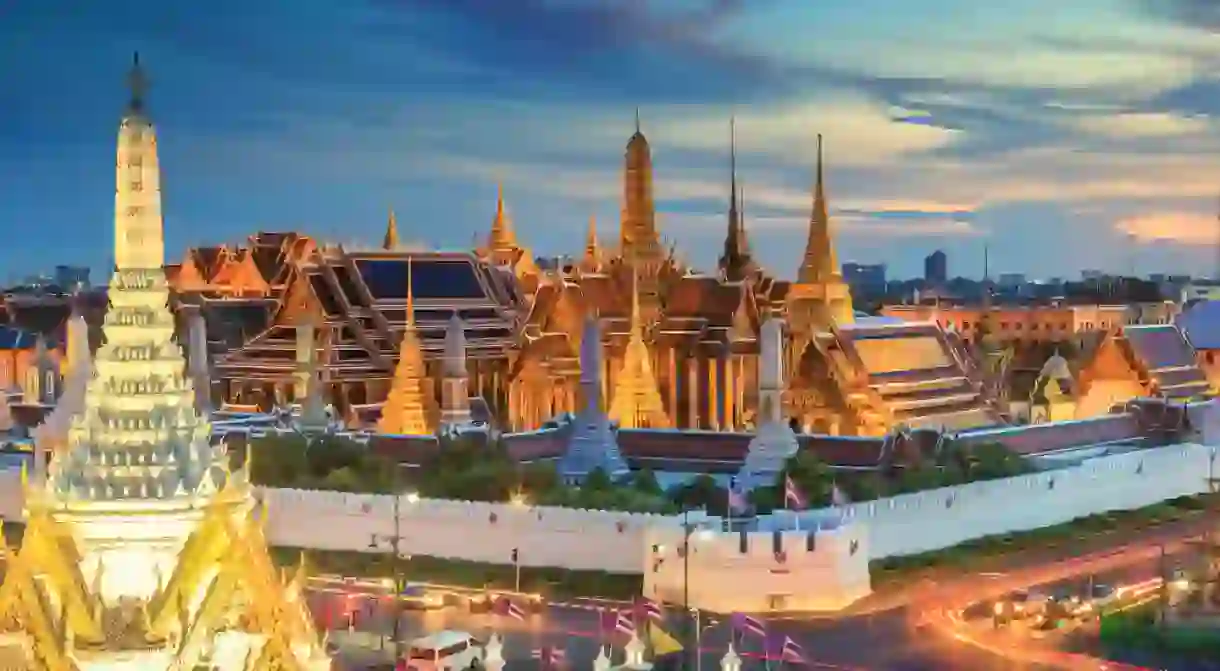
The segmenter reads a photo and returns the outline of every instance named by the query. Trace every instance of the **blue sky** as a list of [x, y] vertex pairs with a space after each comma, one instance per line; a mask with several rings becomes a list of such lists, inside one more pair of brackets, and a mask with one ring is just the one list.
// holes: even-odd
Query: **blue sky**
[[1220, 186], [1220, 36], [1220, 2], [1198, 0], [1023, 0], [1001, 3], [954, 0], [323, 0], [212, 0], [207, 3], [44, 0], [10, 4], [0, 17], [0, 175], [0, 223], [9, 234], [0, 250], [0, 279], [66, 262], [106, 267], [111, 246], [114, 139], [132, 50], [139, 50], [152, 80], [150, 108], [160, 130], [168, 252], [175, 259], [191, 244], [237, 242], [255, 230], [299, 229], [331, 241], [374, 243], [392, 206], [405, 236], [431, 246], [460, 247], [489, 228], [498, 180], [522, 240], [540, 254], [579, 252], [590, 215], [608, 240], [617, 233], [623, 149], [638, 105], [654, 154], [660, 227], [695, 267], [712, 267], [723, 237], [727, 192], [728, 118], [736, 114], [740, 173], [756, 253], [778, 276], [794, 274], [803, 241], [816, 133], [825, 134], [829, 190], [843, 260], [889, 263], [894, 274], [918, 274], [925, 253], [945, 248], [954, 274], [979, 275], [984, 245], [990, 246], [993, 272], [1075, 276], [1079, 269], [1210, 272], [1216, 267]]

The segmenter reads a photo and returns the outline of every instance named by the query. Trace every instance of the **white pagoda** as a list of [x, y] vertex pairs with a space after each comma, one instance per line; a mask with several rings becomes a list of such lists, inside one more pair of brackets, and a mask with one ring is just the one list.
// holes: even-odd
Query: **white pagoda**
[[166, 278], [156, 133], [143, 107], [144, 82], [137, 58], [131, 77], [132, 98], [120, 126], [116, 167], [115, 268], [109, 284], [109, 308], [103, 327], [104, 345], [99, 349], [79, 409], [71, 419], [65, 440], [54, 446], [48, 473], [24, 478], [28, 522], [20, 548], [9, 548], [9, 563], [0, 594], [0, 629], [9, 643], [21, 643], [30, 668], [51, 671], [321, 670], [331, 668], [303, 601], [304, 570], [287, 579], [272, 564], [245, 470], [231, 475], [223, 447], [210, 445], [210, 426], [195, 408], [196, 398], [174, 330]]

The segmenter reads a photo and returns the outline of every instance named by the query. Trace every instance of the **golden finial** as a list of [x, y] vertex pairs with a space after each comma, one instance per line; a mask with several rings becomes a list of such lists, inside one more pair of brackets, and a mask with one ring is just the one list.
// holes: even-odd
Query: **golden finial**
[[383, 240], [383, 249], [387, 251], [391, 251], [395, 249], [399, 246], [399, 236], [396, 223], [395, 211], [391, 208], [389, 212], [387, 227]]
[[242, 467], [245, 472], [245, 476], [248, 483], [253, 484], [254, 482], [254, 449], [252, 441], [246, 441], [245, 454]]
[[23, 460], [21, 465], [20, 476], [20, 481], [23, 492], [29, 489], [29, 484], [28, 461]]

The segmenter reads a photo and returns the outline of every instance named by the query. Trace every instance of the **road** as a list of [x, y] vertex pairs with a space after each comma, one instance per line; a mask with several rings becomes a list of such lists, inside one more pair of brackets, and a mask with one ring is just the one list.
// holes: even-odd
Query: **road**
[[[1095, 575], [1118, 581], [1123, 574], [1132, 582], [1158, 560], [1162, 543], [1171, 555], [1183, 551], [1187, 537], [1197, 537], [1208, 525], [1200, 518], [1154, 528], [1081, 540], [1072, 545], [985, 559], [970, 573], [943, 568], [909, 584], [881, 586], [876, 594], [838, 616], [770, 620], [769, 630], [792, 638], [804, 648], [812, 664], [807, 668], [861, 671], [1041, 671], [1045, 669], [1099, 669], [1098, 662], [1010, 639], [978, 640], [967, 635], [956, 615], [973, 602], [999, 597], [1012, 591]], [[591, 659], [596, 651], [596, 614], [587, 610], [553, 606], [522, 624], [505, 618], [456, 612], [410, 613], [404, 619], [405, 637], [450, 627], [482, 634], [494, 630], [505, 635], [510, 668], [537, 668], [525, 660], [535, 646], [562, 644], [569, 648], [569, 659]], [[723, 622], [705, 632], [703, 668], [717, 669], [729, 635]], [[388, 621], [375, 619], [363, 628], [389, 630]]]

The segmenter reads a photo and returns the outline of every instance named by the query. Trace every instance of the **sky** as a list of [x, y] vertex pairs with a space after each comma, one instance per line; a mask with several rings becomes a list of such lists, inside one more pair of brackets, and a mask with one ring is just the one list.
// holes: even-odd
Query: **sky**
[[659, 228], [692, 267], [713, 269], [727, 226], [729, 118], [736, 118], [739, 177], [755, 253], [775, 276], [792, 277], [799, 263], [808, 220], [816, 135], [824, 134], [827, 189], [841, 260], [888, 264], [891, 276], [920, 275], [925, 254], [946, 250], [952, 275], [980, 276], [986, 247], [992, 272], [1075, 278], [1082, 269], [1213, 274], [1220, 259], [1220, 0], [1018, 0], [998, 3], [958, 0], [287, 0], [183, 2], [38, 0], [0, 6], [0, 280], [63, 263], [107, 268], [112, 255], [113, 151], [132, 52], [138, 50], [151, 82], [148, 108], [158, 127], [168, 256], [179, 260], [189, 245], [238, 243], [257, 230], [299, 230], [332, 242], [371, 245], [379, 241], [392, 207], [404, 238], [431, 247], [466, 248], [490, 228], [498, 183], [522, 242], [538, 255], [580, 254], [590, 216], [607, 242], [617, 238], [623, 153], [637, 110], [653, 151]]

